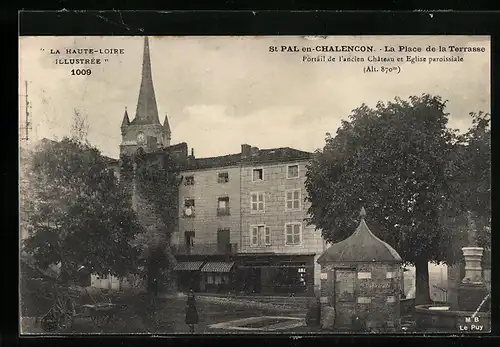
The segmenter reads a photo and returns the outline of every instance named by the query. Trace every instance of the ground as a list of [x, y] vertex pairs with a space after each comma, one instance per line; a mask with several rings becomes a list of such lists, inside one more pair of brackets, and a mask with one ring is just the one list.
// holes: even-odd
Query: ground
[[[102, 328], [95, 326], [89, 317], [77, 317], [71, 330], [64, 333], [147, 333], [161, 334], [180, 333], [188, 333], [188, 326], [184, 323], [185, 315], [185, 299], [172, 297], [164, 298], [153, 298], [148, 295], [141, 295], [117, 297], [114, 301], [126, 305], [115, 318]], [[275, 325], [283, 327], [283, 325], [296, 326], [303, 322], [303, 316], [305, 316], [305, 308], [298, 308], [296, 312], [281, 312], [277, 309], [273, 310], [267, 310], [241, 306], [207, 302], [203, 300], [198, 300], [197, 305], [200, 321], [196, 328], [196, 333], [237, 333], [258, 332], [267, 326]], [[23, 325], [23, 333], [42, 333], [33, 319]], [[252, 321], [241, 323], [229, 323], [230, 327], [210, 327], [217, 324], [252, 317], [261, 317]], [[242, 329], [238, 325], [249, 326]]]
[[[146, 293], [109, 293], [107, 298], [116, 303], [124, 306], [106, 326], [99, 327], [94, 324], [88, 315], [76, 317], [72, 328], [62, 333], [93, 334], [105, 333], [120, 334], [162, 334], [189, 333], [189, 328], [185, 323], [185, 296], [165, 296], [155, 297]], [[223, 298], [198, 296], [197, 305], [200, 321], [196, 328], [196, 333], [203, 334], [209, 333], [224, 334], [233, 333], [240, 334], [269, 332], [274, 333], [312, 333], [317, 332], [326, 333], [318, 328], [309, 327], [305, 325], [306, 307], [299, 306], [287, 309], [271, 305], [259, 308], [239, 300], [228, 301]], [[46, 313], [50, 307], [50, 302], [42, 303], [39, 299], [23, 306], [23, 317], [29, 317], [22, 322], [22, 332], [29, 334], [43, 333], [34, 317], [39, 317]], [[77, 301], [80, 305], [90, 303], [89, 295], [84, 295]], [[404, 317], [402, 322], [406, 325], [412, 325], [411, 318]], [[94, 293], [94, 299], [101, 301], [106, 300]]]

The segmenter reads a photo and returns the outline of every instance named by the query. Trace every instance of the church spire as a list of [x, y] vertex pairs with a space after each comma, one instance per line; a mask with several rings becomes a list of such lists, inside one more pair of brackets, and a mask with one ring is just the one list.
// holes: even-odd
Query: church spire
[[125, 107], [125, 110], [123, 119], [122, 123], [122, 127], [125, 127], [129, 125], [130, 124], [129, 115], [128, 117], [127, 107]]
[[144, 47], [141, 82], [137, 106], [134, 123], [151, 124], [160, 124], [158, 116], [158, 112], [153, 83], [151, 67], [149, 44], [148, 37], [144, 37]]
[[168, 134], [172, 133], [171, 132], [170, 126], [168, 120], [168, 115], [165, 115], [164, 124], [163, 122], [163, 127]]

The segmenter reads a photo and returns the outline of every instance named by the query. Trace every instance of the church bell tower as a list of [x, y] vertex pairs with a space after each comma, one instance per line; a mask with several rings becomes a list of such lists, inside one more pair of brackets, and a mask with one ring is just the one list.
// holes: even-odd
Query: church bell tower
[[167, 116], [165, 116], [163, 125], [160, 123], [152, 76], [149, 42], [148, 37], [144, 37], [144, 44], [141, 81], [134, 120], [130, 121], [127, 109], [126, 107], [121, 126], [122, 141], [120, 147], [120, 154], [134, 155], [141, 147], [146, 152], [154, 151], [160, 148], [170, 146], [171, 136], [171, 131]]

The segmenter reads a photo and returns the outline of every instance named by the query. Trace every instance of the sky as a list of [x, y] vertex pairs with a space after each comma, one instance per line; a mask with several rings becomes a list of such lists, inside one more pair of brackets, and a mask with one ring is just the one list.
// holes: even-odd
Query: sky
[[[488, 37], [472, 36], [414, 36], [410, 37], [380, 36], [363, 36], [314, 38], [273, 36], [269, 37], [149, 37], [154, 85], [161, 123], [167, 113], [172, 131], [172, 143], [187, 142], [197, 157], [208, 157], [239, 152], [243, 142], [261, 148], [289, 147], [310, 151], [323, 147], [326, 133], [335, 134], [341, 120], [347, 118], [352, 110], [364, 103], [373, 108], [378, 102], [428, 93], [440, 96], [449, 102], [446, 111], [450, 113], [450, 127], [465, 131], [470, 125], [469, 111], [490, 112], [490, 45]], [[20, 37], [20, 95], [26, 94], [23, 81], [28, 81], [28, 96], [32, 121], [31, 142], [44, 138], [59, 139], [69, 135], [73, 116], [76, 110], [87, 117], [89, 127], [88, 140], [107, 156], [118, 158], [121, 139], [120, 127], [126, 106], [132, 121], [135, 113], [140, 83], [143, 46], [143, 37]], [[373, 45], [376, 51], [372, 53], [339, 53], [269, 52], [269, 46], [314, 47], [318, 46]], [[464, 62], [421, 63], [368, 63], [366, 59], [373, 55], [388, 57], [418, 56], [423, 57], [462, 57]], [[356, 56], [365, 58], [365, 63], [303, 62], [304, 55], [312, 57]], [[66, 48], [123, 49], [123, 54], [101, 55], [65, 55]], [[426, 46], [484, 47], [486, 52], [450, 53], [425, 52]], [[108, 58], [99, 65], [84, 65], [76, 66], [55, 64], [55, 58]], [[384, 46], [422, 47], [422, 53], [383, 53]], [[365, 66], [385, 67], [398, 66], [399, 73], [363, 72]], [[90, 76], [71, 76], [70, 70], [79, 67], [92, 69]], [[20, 125], [24, 122], [24, 95], [20, 100]]]

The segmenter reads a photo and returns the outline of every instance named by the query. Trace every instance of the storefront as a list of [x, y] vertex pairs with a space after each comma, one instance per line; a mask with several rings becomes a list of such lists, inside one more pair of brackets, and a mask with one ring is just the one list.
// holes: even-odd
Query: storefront
[[195, 291], [200, 291], [201, 287], [201, 275], [200, 270], [204, 262], [202, 261], [182, 261], [177, 263], [174, 269], [177, 275], [178, 291], [185, 292], [191, 289]]
[[227, 293], [234, 292], [236, 287], [234, 265], [236, 264], [233, 262], [206, 262], [201, 268], [201, 278], [202, 286], [201, 291], [211, 293]]
[[238, 267], [237, 277], [239, 292], [246, 294], [292, 295], [312, 295], [314, 291], [314, 256], [275, 256], [260, 260], [242, 259]]

